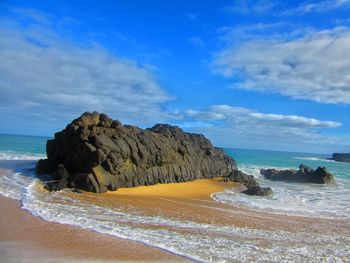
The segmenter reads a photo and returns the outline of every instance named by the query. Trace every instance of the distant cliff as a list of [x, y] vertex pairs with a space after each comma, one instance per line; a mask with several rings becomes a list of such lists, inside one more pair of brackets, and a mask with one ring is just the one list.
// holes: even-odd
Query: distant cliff
[[271, 189], [261, 188], [253, 177], [238, 172], [235, 161], [225, 153], [222, 149], [213, 147], [209, 140], [202, 135], [183, 132], [179, 127], [163, 124], [158, 124], [148, 129], [141, 129], [135, 126], [123, 125], [117, 120], [110, 119], [106, 114], [92, 113], [85, 113], [73, 121], [63, 130], [55, 134], [55, 139], [47, 141], [47, 159], [39, 161], [37, 165], [37, 174], [50, 174], [50, 179], [46, 180], [46, 187], [50, 190], [59, 190], [67, 187], [80, 189], [91, 192], [102, 193], [108, 190], [115, 190], [122, 187], [130, 187], [163, 183], [183, 182], [203, 178], [224, 177], [245, 184], [248, 190], [248, 194], [264, 195], [264, 193], [271, 193]]
[[350, 153], [333, 153], [332, 158], [334, 160], [340, 162], [350, 162]]

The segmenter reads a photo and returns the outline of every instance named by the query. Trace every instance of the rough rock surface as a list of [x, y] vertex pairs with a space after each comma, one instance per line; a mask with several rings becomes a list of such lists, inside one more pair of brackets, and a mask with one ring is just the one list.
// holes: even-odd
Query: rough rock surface
[[302, 164], [299, 166], [299, 170], [288, 169], [288, 170], [265, 169], [261, 169], [260, 172], [266, 179], [278, 181], [285, 181], [305, 183], [310, 183], [323, 184], [330, 183], [334, 182], [334, 176], [330, 173], [329, 173], [325, 167], [319, 167], [315, 170], [314, 170], [307, 166]]
[[332, 157], [332, 161], [333, 160], [340, 162], [350, 162], [350, 153], [333, 153]]
[[123, 187], [131, 187], [161, 183], [184, 182], [202, 178], [229, 177], [234, 181], [244, 180], [254, 182], [254, 186], [258, 186], [254, 178], [242, 179], [248, 176], [241, 173], [239, 180], [232, 175], [237, 173], [236, 162], [221, 149], [213, 147], [209, 140], [202, 135], [198, 134], [185, 133], [178, 127], [165, 124], [158, 124], [148, 129], [141, 129], [135, 126], [123, 125], [117, 120], [112, 120], [106, 115], [95, 112], [91, 113], [87, 112], [67, 125], [65, 129], [55, 134], [55, 138], [46, 142], [47, 159], [38, 161], [37, 168], [37, 174], [50, 174], [51, 180], [46, 182], [46, 187], [50, 190], [59, 190], [68, 187], [92, 192], [101, 193]]
[[227, 176], [229, 180], [243, 184], [246, 188], [247, 189], [242, 192], [249, 195], [266, 196], [271, 195], [273, 192], [271, 188], [269, 187], [262, 187], [258, 184], [253, 175], [247, 175], [242, 172], [242, 171], [237, 170], [232, 172]]

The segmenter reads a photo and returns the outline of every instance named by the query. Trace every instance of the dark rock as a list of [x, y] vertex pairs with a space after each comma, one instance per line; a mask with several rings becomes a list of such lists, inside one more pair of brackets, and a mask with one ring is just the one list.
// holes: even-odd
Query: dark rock
[[299, 166], [299, 170], [287, 169], [289, 170], [266, 169], [261, 169], [260, 172], [266, 179], [277, 181], [299, 182], [300, 183], [310, 183], [323, 184], [330, 183], [334, 182], [334, 176], [330, 173], [329, 173], [325, 167], [319, 167], [315, 170], [314, 170], [307, 166], [302, 164]]
[[350, 162], [350, 153], [333, 153], [332, 158], [334, 160], [340, 162]]
[[234, 182], [236, 182], [244, 185], [248, 188], [255, 187], [253, 186], [258, 186], [258, 184], [253, 175], [248, 175], [242, 172], [243, 171], [235, 170], [237, 171], [233, 171], [228, 175], [228, 179]]
[[255, 179], [253, 175], [248, 175], [242, 172], [242, 171], [237, 170], [232, 172], [226, 178], [234, 182], [236, 182], [242, 184], [246, 187], [246, 190], [245, 190], [241, 192], [249, 195], [266, 196], [273, 194], [273, 193], [272, 189], [268, 187], [266, 188], [261, 187]]
[[[50, 174], [52, 179], [47, 185], [48, 190], [59, 190], [65, 187], [74, 188], [92, 192], [101, 193], [123, 187], [131, 187], [141, 185], [150, 185], [158, 183], [183, 182], [201, 178], [228, 177], [237, 182], [245, 184], [247, 188], [252, 190], [259, 185], [253, 178], [238, 171], [234, 160], [225, 153], [222, 149], [213, 147], [209, 140], [202, 135], [183, 132], [179, 127], [163, 124], [157, 124], [153, 127], [145, 130], [129, 125], [123, 125], [117, 120], [112, 120], [106, 115], [95, 112], [91, 113], [86, 112], [78, 118], [74, 120], [63, 130], [55, 134], [55, 139], [47, 141], [47, 159], [38, 161], [37, 172]], [[255, 189], [257, 194], [261, 194], [260, 189]]]
[[37, 174], [40, 175], [46, 174], [50, 174], [54, 172], [57, 167], [57, 164], [52, 160], [44, 159], [40, 159], [36, 165], [35, 169]]
[[252, 186], [243, 191], [243, 193], [250, 195], [261, 196], [267, 196], [273, 194], [273, 192], [271, 188], [270, 187]]
[[59, 164], [55, 172], [52, 175], [52, 179], [54, 180], [46, 181], [45, 184], [45, 188], [49, 190], [50, 191], [58, 191], [64, 189], [68, 187], [68, 180], [69, 174], [65, 168], [63, 164]]

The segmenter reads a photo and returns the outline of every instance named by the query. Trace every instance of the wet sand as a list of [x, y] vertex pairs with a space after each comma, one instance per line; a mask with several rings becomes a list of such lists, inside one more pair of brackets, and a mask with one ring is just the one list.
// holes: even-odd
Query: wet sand
[[206, 223], [225, 226], [231, 226], [246, 227], [252, 229], [295, 231], [308, 233], [312, 227], [313, 233], [324, 233], [325, 229], [323, 227], [317, 228], [317, 225], [328, 225], [327, 231], [334, 232], [339, 232], [339, 235], [343, 235], [345, 226], [349, 227], [346, 233], [350, 235], [350, 221], [332, 219], [332, 225], [329, 224], [329, 219], [314, 218], [297, 216], [289, 216], [248, 209], [241, 207], [236, 207], [217, 202], [210, 198], [211, 193], [221, 192], [225, 189], [240, 188], [240, 186], [232, 182], [223, 182], [221, 178], [215, 178], [213, 179], [202, 179], [190, 182], [170, 184], [160, 184], [152, 186], [144, 186], [132, 188], [125, 188], [103, 194], [103, 202], [94, 201], [101, 205], [120, 207], [127, 212], [129, 209], [136, 210], [143, 214], [165, 216], [169, 218], [194, 221], [200, 223]]
[[[249, 210], [241, 207], [234, 207], [214, 201], [209, 197], [212, 193], [222, 191], [227, 188], [238, 187], [233, 183], [223, 182], [220, 178], [215, 179], [204, 179], [191, 182], [122, 189], [116, 191], [98, 195], [89, 193], [79, 194], [69, 193], [85, 203], [117, 208], [126, 212], [177, 219], [228, 227], [232, 226], [252, 229], [295, 232], [302, 233], [325, 234], [329, 233], [341, 236], [350, 236], [350, 222], [343, 220], [332, 220], [331, 225], [328, 219], [313, 218], [279, 215], [258, 211]], [[20, 208], [19, 202], [6, 198], [0, 197], [0, 254], [6, 262], [17, 262], [24, 258], [34, 262], [47, 261], [44, 259], [71, 261], [90, 261], [94, 260], [105, 261], [157, 261], [167, 262], [172, 261], [181, 262], [188, 261], [186, 259], [156, 248], [150, 247], [136, 242], [105, 235], [71, 226], [51, 223], [35, 217]], [[261, 240], [262, 246], [270, 247], [274, 245], [267, 240]]]
[[186, 262], [186, 259], [162, 250], [144, 245], [140, 243], [111, 236], [102, 234], [72, 226], [48, 222], [36, 217], [21, 209], [19, 201], [0, 196], [0, 262], [97, 262], [134, 261]]
[[[98, 233], [72, 226], [48, 222], [32, 215], [21, 208], [19, 201], [0, 196], [0, 247], [1, 261], [8, 262], [44, 262], [48, 260], [57, 262], [106, 261], [136, 261], [141, 262], [145, 261], [176, 262], [186, 262], [190, 260], [165, 251], [136, 242]], [[197, 198], [210, 201], [210, 193], [222, 191], [226, 188], [233, 187], [234, 183], [226, 183], [217, 178], [194, 182], [122, 189], [102, 195], [98, 195], [87, 193], [77, 196], [85, 201], [109, 206], [113, 203], [126, 204], [131, 210], [142, 208], [150, 212], [147, 202], [151, 202], [155, 210], [162, 210], [164, 205], [168, 207], [168, 201], [159, 201], [153, 197], [159, 197], [180, 198], [184, 200], [191, 198]], [[165, 215], [168, 209], [164, 209]]]

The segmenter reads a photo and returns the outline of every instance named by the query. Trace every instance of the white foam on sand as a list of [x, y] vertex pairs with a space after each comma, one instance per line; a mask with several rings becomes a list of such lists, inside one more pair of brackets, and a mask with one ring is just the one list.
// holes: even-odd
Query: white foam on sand
[[[310, 260], [317, 256], [324, 254], [340, 260], [350, 256], [350, 251], [343, 247], [346, 242], [345, 237], [305, 233], [294, 233], [282, 231], [271, 231], [243, 228], [232, 226], [218, 226], [214, 224], [206, 224], [159, 216], [149, 216], [136, 212], [126, 212], [114, 207], [103, 207], [73, 198], [76, 194], [67, 190], [51, 193], [46, 192], [39, 181], [35, 181], [28, 188], [22, 200], [23, 208], [48, 221], [78, 226], [91, 230], [137, 241], [175, 253], [198, 261], [209, 262], [227, 262], [238, 261], [242, 262], [257, 261], [301, 261]], [[300, 242], [307, 242], [308, 246], [300, 248]], [[268, 247], [260, 245], [264, 240], [270, 244]]]
[[[273, 213], [289, 215], [303, 216], [323, 218], [350, 218], [350, 181], [337, 178], [336, 183], [327, 185], [311, 184], [289, 183], [266, 180], [260, 175], [260, 169], [268, 168], [264, 166], [248, 165], [241, 165], [239, 168], [246, 173], [254, 175], [262, 186], [268, 186], [272, 188], [274, 192], [273, 196], [265, 197], [250, 196], [231, 190], [226, 190], [220, 193], [216, 193], [211, 197], [216, 201], [235, 206], [243, 206], [249, 209], [267, 211]], [[280, 168], [274, 167], [278, 169], [289, 169], [289, 167]]]
[[26, 190], [26, 188], [34, 179], [34, 172], [36, 161], [45, 156], [41, 155], [35, 155], [27, 153], [20, 153], [9, 151], [0, 152], [0, 193], [4, 196], [19, 200], [21, 200], [23, 194]]

